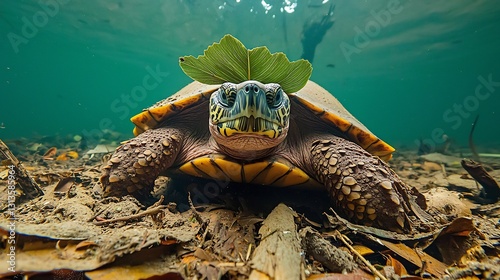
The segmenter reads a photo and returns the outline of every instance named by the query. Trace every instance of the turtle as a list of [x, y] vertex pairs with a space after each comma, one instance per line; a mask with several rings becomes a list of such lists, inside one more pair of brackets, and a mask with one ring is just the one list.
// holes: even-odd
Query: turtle
[[411, 232], [413, 223], [425, 214], [425, 203], [419, 198], [420, 193], [402, 181], [386, 162], [391, 158], [395, 149], [371, 132], [349, 112], [344, 107], [331, 93], [310, 79], [300, 91], [286, 94], [278, 83], [264, 83], [254, 80], [247, 80], [240, 83], [225, 82], [217, 85], [209, 85], [194, 81], [173, 95], [156, 103], [130, 119], [135, 124], [134, 133], [135, 137], [121, 144], [103, 167], [100, 180], [105, 196], [118, 196], [151, 191], [158, 176], [170, 174], [208, 178], [222, 181], [280, 187], [324, 188], [329, 193], [332, 206], [336, 213], [354, 223], [399, 232]]

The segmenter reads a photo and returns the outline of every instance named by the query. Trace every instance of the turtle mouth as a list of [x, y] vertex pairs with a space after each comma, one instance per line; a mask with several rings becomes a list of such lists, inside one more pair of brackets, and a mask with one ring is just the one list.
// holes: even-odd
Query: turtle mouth
[[217, 128], [220, 134], [229, 137], [236, 134], [246, 134], [266, 136], [270, 138], [276, 138], [282, 134], [283, 128], [281, 124], [260, 117], [248, 116], [242, 116], [235, 119], [217, 123]]

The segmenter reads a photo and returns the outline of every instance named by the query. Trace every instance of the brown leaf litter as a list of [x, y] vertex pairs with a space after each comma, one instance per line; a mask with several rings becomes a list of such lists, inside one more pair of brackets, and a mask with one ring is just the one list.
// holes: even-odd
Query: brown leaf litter
[[[180, 187], [172, 185], [168, 178], [158, 178], [153, 199], [138, 201], [135, 197], [105, 198], [101, 197], [99, 181], [101, 160], [112, 147], [104, 144], [84, 150], [72, 143], [51, 149], [49, 143], [23, 143], [25, 149], [15, 149], [20, 162], [4, 144], [0, 169], [0, 190], [2, 215], [0, 219], [0, 231], [4, 251], [0, 257], [0, 276], [13, 277], [17, 274], [27, 275], [32, 279], [58, 278], [90, 279], [342, 279], [418, 279], [429, 278], [452, 279], [499, 279], [500, 202], [490, 195], [496, 191], [489, 188], [486, 197], [482, 186], [460, 166], [460, 158], [447, 155], [427, 155], [420, 157], [411, 151], [400, 152], [391, 163], [397, 173], [426, 196], [430, 213], [444, 225], [429, 233], [408, 235], [357, 225], [339, 217], [330, 209], [324, 193], [287, 189], [230, 187], [200, 203], [198, 194], [206, 183], [191, 181]], [[15, 204], [9, 205], [9, 166], [16, 166]], [[500, 179], [500, 162], [490, 158], [486, 164], [494, 170], [485, 171], [490, 181]], [[9, 268], [11, 246], [15, 247], [15, 273]], [[56, 160], [63, 154], [65, 160]]]

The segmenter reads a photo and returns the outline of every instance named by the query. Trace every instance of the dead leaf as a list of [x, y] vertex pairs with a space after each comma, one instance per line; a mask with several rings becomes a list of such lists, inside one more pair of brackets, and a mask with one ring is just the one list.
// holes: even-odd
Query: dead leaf
[[421, 168], [428, 172], [431, 171], [440, 171], [442, 169], [440, 164], [434, 162], [426, 161], [422, 164]]
[[408, 273], [406, 269], [401, 262], [394, 258], [390, 255], [387, 255], [387, 260], [386, 265], [393, 267], [395, 273], [400, 276], [408, 275]]
[[311, 275], [306, 278], [308, 280], [367, 280], [376, 279], [374, 276], [360, 269], [351, 273], [346, 274], [338, 273], [313, 274]]
[[57, 149], [56, 147], [52, 147], [50, 148], [44, 153], [43, 158], [45, 160], [52, 160], [55, 158], [53, 158], [57, 153]]
[[165, 245], [166, 246], [176, 244], [178, 243], [178, 241], [174, 239], [166, 239], [168, 240], [163, 240], [161, 241], [161, 245]]
[[66, 194], [74, 184], [74, 178], [72, 177], [65, 177], [67, 178], [63, 178], [59, 181], [54, 190], [54, 193], [59, 193]]
[[75, 151], [69, 151], [65, 153], [68, 154], [66, 155], [73, 159], [77, 159], [79, 156], [79, 154]]
[[88, 248], [93, 246], [97, 246], [99, 245], [92, 241], [83, 241], [79, 243], [78, 243], [75, 248], [75, 250], [88, 249]]
[[181, 262], [185, 264], [189, 264], [195, 261], [196, 261], [200, 260], [193, 255], [189, 254], [189, 255], [184, 256], [181, 261]]
[[360, 255], [365, 256], [371, 254], [375, 253], [374, 252], [373, 250], [365, 246], [361, 245], [353, 245], [353, 247]]
[[69, 159], [66, 154], [67, 153], [63, 153], [59, 155], [56, 159], [56, 160], [61, 161], [65, 161]]
[[400, 243], [393, 243], [382, 239], [378, 239], [379, 242], [392, 251], [401, 257], [414, 264], [420, 268], [422, 268], [424, 261], [426, 265], [426, 271], [439, 278], [441, 278], [445, 275], [445, 271], [447, 266], [443, 263], [422, 251], [418, 252], [404, 244]]
[[197, 248], [194, 253], [194, 256], [204, 261], [212, 261], [213, 259], [211, 255], [210, 257], [210, 254], [204, 250], [200, 248]]

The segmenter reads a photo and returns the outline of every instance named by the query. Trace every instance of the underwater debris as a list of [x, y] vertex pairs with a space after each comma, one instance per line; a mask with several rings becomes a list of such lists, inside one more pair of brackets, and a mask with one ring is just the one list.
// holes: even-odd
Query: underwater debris
[[303, 27], [301, 42], [302, 43], [303, 51], [301, 58], [305, 59], [312, 63], [314, 59], [316, 47], [320, 44], [327, 31], [333, 26], [334, 22], [332, 18], [335, 5], [331, 3], [328, 13], [322, 17], [319, 21], [310, 20], [305, 23]]
[[54, 160], [54, 157], [57, 153], [57, 149], [56, 147], [52, 147], [50, 148], [45, 152], [43, 156], [43, 160]]
[[470, 159], [462, 159], [461, 163], [463, 167], [477, 182], [483, 186], [484, 193], [483, 198], [487, 199], [488, 201], [495, 202], [500, 198], [500, 186], [496, 180], [485, 170], [481, 164]]
[[432, 150], [431, 146], [430, 145], [425, 143], [426, 142], [421, 139], [419, 139], [419, 145], [417, 153], [419, 155], [424, 155], [429, 154]]
[[473, 134], [479, 118], [479, 115], [477, 115], [473, 123], [472, 124], [468, 139], [469, 147], [472, 153], [472, 158], [476, 161], [481, 163], [479, 155], [477, 152], [475, 145], [473, 141]]
[[56, 160], [61, 161], [65, 161], [71, 159], [77, 159], [79, 155], [78, 154], [76, 151], [67, 151], [62, 153], [58, 156], [57, 156]]
[[3, 122], [1, 123], [0, 124], [0, 129], [5, 129], [6, 128]]
[[14, 156], [6, 144], [0, 139], [0, 160], [4, 163], [9, 163], [8, 167], [9, 169], [9, 175], [12, 175], [14, 177], [13, 181], [16, 188], [21, 190], [20, 197], [26, 197], [31, 199], [44, 194], [42, 190], [35, 181], [28, 173], [21, 162]]

